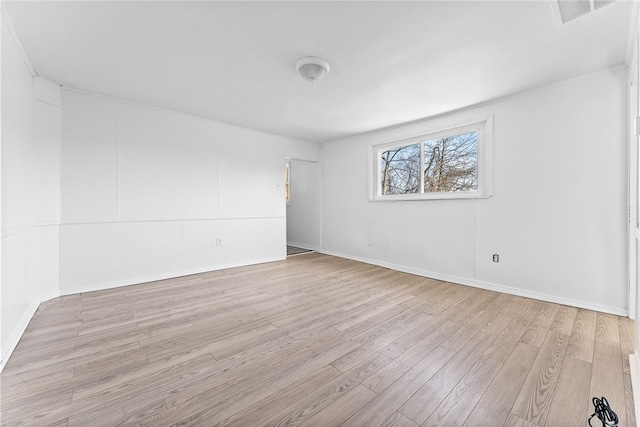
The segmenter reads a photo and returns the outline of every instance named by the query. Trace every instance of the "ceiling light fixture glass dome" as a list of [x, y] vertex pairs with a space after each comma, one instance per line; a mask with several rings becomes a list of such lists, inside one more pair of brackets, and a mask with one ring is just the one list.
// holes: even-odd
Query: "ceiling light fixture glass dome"
[[328, 63], [324, 60], [320, 58], [316, 57], [305, 57], [296, 62], [296, 69], [303, 78], [311, 83], [313, 83], [318, 80], [320, 80], [330, 71], [330, 67]]

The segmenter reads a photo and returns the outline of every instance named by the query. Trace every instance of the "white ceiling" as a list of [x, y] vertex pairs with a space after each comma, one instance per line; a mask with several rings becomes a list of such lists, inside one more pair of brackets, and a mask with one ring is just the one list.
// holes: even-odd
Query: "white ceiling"
[[[621, 0], [566, 24], [557, 26], [550, 1], [474, 1], [434, 1], [218, 2], [152, 1], [134, 2], [84, 1], [10, 2], [6, 4], [15, 29], [37, 74], [62, 85], [250, 128], [316, 142], [326, 142], [375, 129], [436, 115], [518, 92], [625, 64], [632, 2]], [[312, 85], [297, 75], [294, 65], [303, 56], [320, 56], [329, 62], [332, 70], [325, 79]]]

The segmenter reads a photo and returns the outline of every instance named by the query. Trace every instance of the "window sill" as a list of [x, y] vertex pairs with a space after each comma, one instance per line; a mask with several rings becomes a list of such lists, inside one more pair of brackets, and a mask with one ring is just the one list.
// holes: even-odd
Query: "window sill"
[[484, 194], [477, 192], [466, 192], [464, 193], [437, 193], [423, 194], [397, 195], [375, 196], [369, 198], [370, 201], [378, 202], [397, 201], [414, 201], [437, 200], [474, 199], [487, 199], [491, 197], [491, 195]]

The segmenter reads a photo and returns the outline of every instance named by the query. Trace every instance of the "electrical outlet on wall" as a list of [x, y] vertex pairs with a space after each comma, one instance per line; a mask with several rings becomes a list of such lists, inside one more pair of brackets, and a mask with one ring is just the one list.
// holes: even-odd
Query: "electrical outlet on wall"
[[368, 246], [373, 246], [374, 244], [373, 239], [374, 238], [370, 237], [368, 239], [367, 245], [368, 243]]
[[218, 238], [220, 237], [216, 238], [216, 246], [222, 246], [222, 238]]

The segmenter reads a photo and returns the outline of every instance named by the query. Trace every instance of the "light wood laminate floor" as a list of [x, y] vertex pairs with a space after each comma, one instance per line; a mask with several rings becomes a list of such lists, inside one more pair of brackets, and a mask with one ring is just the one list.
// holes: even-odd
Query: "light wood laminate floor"
[[160, 426], [418, 426], [585, 426], [593, 408], [590, 398], [605, 396], [620, 419], [620, 426], [635, 425], [627, 355], [633, 351], [633, 322], [626, 318], [428, 279], [352, 261], [313, 253], [277, 262], [58, 298], [41, 305], [1, 376], [1, 425], [6, 426], [104, 426], [127, 425]]

